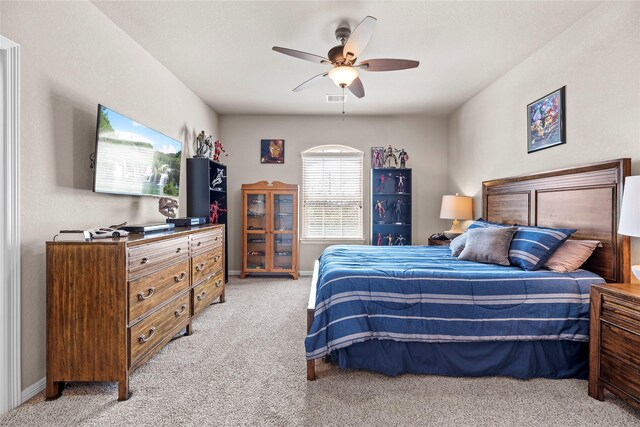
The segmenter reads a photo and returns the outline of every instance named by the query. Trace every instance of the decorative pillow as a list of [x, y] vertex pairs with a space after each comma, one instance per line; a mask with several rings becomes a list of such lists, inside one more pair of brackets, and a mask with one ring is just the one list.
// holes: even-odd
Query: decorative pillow
[[523, 269], [532, 271], [540, 269], [547, 260], [564, 241], [577, 230], [573, 229], [558, 229], [538, 227], [518, 227], [515, 235], [513, 238], [509, 252], [509, 257], [510, 263]]
[[603, 247], [599, 241], [587, 240], [566, 240], [549, 258], [544, 265], [546, 269], [557, 272], [571, 272], [579, 269], [584, 262], [588, 259], [597, 247]]
[[473, 222], [468, 228], [469, 231], [469, 229], [480, 228], [501, 228], [508, 227], [511, 225], [495, 223], [487, 221], [482, 218], [479, 218]]
[[458, 257], [464, 248], [466, 243], [467, 235], [467, 233], [464, 233], [454, 238], [450, 243], [451, 256]]
[[513, 237], [517, 230], [517, 227], [491, 227], [487, 228], [474, 228], [467, 231], [466, 243], [464, 248], [457, 259], [484, 263], [488, 263], [509, 266], [510, 264], [508, 256], [510, 244]]

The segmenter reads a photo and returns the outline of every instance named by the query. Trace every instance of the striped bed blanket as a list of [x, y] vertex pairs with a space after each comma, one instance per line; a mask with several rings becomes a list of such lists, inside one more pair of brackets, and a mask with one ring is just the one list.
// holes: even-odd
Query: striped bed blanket
[[590, 284], [605, 282], [599, 276], [584, 270], [568, 273], [557, 273], [545, 270], [524, 271], [519, 268], [460, 261], [451, 256], [448, 247], [424, 246], [396, 246], [388, 247], [340, 245], [327, 248], [320, 257], [314, 320], [305, 341], [307, 360], [313, 360], [355, 343], [373, 339], [424, 342], [528, 341], [535, 340], [557, 340], [588, 341]]

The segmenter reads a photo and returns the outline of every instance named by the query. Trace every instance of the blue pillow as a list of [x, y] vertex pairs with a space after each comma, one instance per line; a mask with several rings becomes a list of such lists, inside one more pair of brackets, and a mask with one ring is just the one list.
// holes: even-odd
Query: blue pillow
[[[512, 240], [509, 252], [509, 260], [511, 265], [517, 266], [523, 269], [532, 271], [540, 269], [548, 259], [562, 243], [576, 231], [575, 229], [559, 229], [539, 227], [533, 227], [519, 226]], [[480, 228], [508, 227], [508, 225], [489, 222], [480, 218], [470, 225], [468, 229]]]
[[528, 227], [520, 226], [514, 236], [512, 240], [509, 252], [509, 260], [511, 264], [519, 267], [525, 270], [537, 270], [541, 268], [548, 259], [562, 243], [577, 231], [574, 229], [559, 229], [539, 227]]

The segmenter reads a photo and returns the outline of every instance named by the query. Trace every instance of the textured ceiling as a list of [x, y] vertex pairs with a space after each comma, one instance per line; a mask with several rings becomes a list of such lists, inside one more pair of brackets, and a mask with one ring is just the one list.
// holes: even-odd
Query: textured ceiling
[[298, 93], [291, 92], [294, 87], [311, 77], [324, 71], [327, 67], [286, 56], [270, 50], [275, 44], [324, 56], [336, 42], [334, 32], [340, 23], [348, 23], [352, 29], [368, 14], [378, 19], [375, 32], [361, 60], [380, 57], [415, 59], [421, 63], [418, 69], [381, 73], [361, 72], [366, 94], [361, 100], [350, 95], [346, 105], [348, 114], [448, 114], [559, 34], [597, 6], [597, 2], [412, 2], [262, 1], [197, 2], [177, 1], [94, 1], [98, 8], [171, 71], [216, 111], [223, 114], [334, 114], [340, 111], [340, 105], [326, 103], [324, 95], [341, 93], [329, 79]]

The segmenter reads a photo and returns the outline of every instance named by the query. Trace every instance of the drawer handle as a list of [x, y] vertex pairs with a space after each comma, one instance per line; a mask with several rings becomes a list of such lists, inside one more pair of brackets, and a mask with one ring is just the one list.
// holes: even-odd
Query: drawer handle
[[215, 284], [216, 287], [220, 287], [222, 284], [222, 280], [218, 280]]
[[141, 260], [141, 264], [145, 264], [149, 262], [149, 258], [147, 257], [143, 257]]
[[200, 272], [204, 270], [205, 264], [206, 263], [200, 263], [200, 264], [196, 266], [196, 271]]
[[202, 301], [205, 297], [207, 293], [206, 291], [202, 291], [202, 293], [196, 297], [198, 301]]
[[200, 240], [199, 243], [198, 241], [196, 246], [199, 247], [203, 244], [202, 243]]
[[176, 253], [181, 253], [182, 252], [182, 248], [180, 247], [176, 249]]
[[174, 315], [175, 313], [175, 317], [180, 317], [186, 310], [186, 304], [183, 304], [180, 309], [175, 310]]
[[180, 282], [186, 278], [186, 274], [187, 273], [183, 272], [178, 276], [179, 275], [174, 276], [174, 279], [176, 283]]
[[147, 337], [143, 334], [140, 335], [138, 339], [139, 343], [146, 343], [154, 335], [156, 328], [157, 327], [152, 327], [149, 329], [149, 333]]
[[220, 260], [221, 258], [221, 256], [220, 255], [216, 255], [215, 257], [214, 255], [214, 262], [216, 262]]
[[146, 296], [143, 292], [137, 294], [139, 301], [143, 301], [149, 298], [154, 294], [155, 290], [155, 288], [153, 287], [149, 287], [151, 288], [148, 288]]

